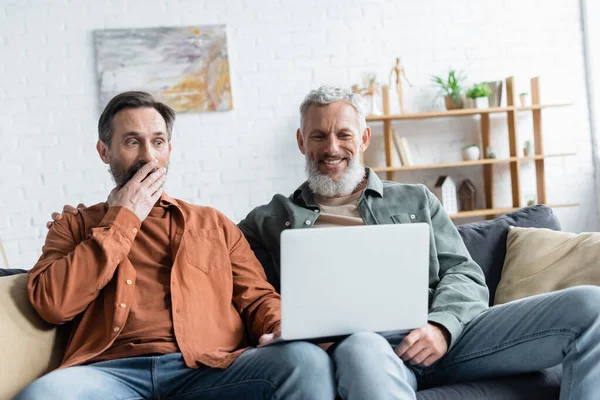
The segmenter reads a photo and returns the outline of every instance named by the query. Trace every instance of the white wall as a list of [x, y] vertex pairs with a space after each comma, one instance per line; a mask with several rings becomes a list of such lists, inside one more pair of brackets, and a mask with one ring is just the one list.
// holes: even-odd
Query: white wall
[[[536, 74], [542, 77], [542, 96], [545, 101], [573, 101], [574, 107], [548, 111], [543, 115], [546, 152], [577, 151], [578, 156], [547, 162], [548, 202], [582, 202], [579, 208], [555, 210], [567, 231], [595, 230], [595, 194], [586, 102], [578, 0], [433, 1], [389, 0], [334, 1], [330, 0], [213, 1], [189, 0], [61, 0], [0, 0], [0, 234], [13, 267], [30, 268], [39, 256], [46, 232], [45, 223], [51, 213], [65, 204], [104, 202], [112, 183], [95, 151], [96, 125], [99, 115], [92, 34], [93, 29], [211, 24], [227, 24], [234, 105], [232, 112], [179, 115], [173, 142], [174, 148], [167, 191], [173, 196], [219, 208], [237, 222], [253, 207], [269, 200], [274, 192], [291, 192], [303, 179], [303, 158], [296, 149], [294, 135], [298, 122], [297, 107], [306, 92], [322, 82], [348, 86], [359, 81], [365, 72], [374, 71], [384, 80], [396, 56], [401, 56], [413, 86], [406, 91], [408, 111], [422, 111], [434, 108], [430, 74], [444, 74], [449, 66], [467, 70], [472, 81], [500, 79], [514, 74], [520, 88], [526, 88], [528, 78]], [[459, 120], [422, 121], [396, 126], [412, 141], [415, 162], [458, 159], [461, 146], [474, 139], [478, 125], [472, 117]], [[497, 205], [510, 205], [508, 167], [498, 167]], [[493, 125], [497, 151], [501, 156], [506, 126], [501, 117], [494, 117]], [[437, 172], [397, 175], [398, 180], [433, 182]], [[451, 170], [458, 182], [463, 175], [480, 181], [480, 168]], [[382, 127], [374, 123], [374, 141], [369, 158], [377, 159]], [[518, 125], [523, 138], [531, 134], [530, 117], [522, 116]], [[532, 180], [523, 179], [523, 194], [531, 192]]]
[[[595, 126], [592, 127], [592, 135], [595, 139], [592, 144], [595, 148], [596, 166], [600, 165], [600, 65], [600, 25], [597, 24], [600, 20], [600, 2], [592, 0], [581, 0], [584, 10], [584, 17], [586, 21], [586, 43], [588, 78], [590, 106], [591, 117]], [[600, 176], [596, 173], [596, 197], [600, 192]], [[600, 212], [600, 203], [597, 208], [597, 213]]]

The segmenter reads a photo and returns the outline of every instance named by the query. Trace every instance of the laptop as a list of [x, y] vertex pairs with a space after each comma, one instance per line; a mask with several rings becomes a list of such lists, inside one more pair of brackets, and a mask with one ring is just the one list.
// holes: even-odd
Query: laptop
[[281, 337], [267, 344], [298, 340], [308, 340], [316, 343], [337, 340], [356, 332], [378, 332], [385, 335], [406, 332], [427, 324], [429, 267], [429, 225], [422, 223], [409, 224], [357, 226], [286, 230], [281, 235]]

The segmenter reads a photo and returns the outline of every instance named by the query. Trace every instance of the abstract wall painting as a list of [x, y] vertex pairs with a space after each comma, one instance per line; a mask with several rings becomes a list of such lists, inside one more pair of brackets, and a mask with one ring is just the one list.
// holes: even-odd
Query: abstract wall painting
[[232, 101], [225, 25], [208, 26], [167, 27], [136, 29], [120, 29], [98, 30], [94, 32], [94, 37], [98, 78], [100, 90], [100, 107], [104, 107], [112, 97], [121, 92], [131, 90], [141, 90], [153, 94], [157, 100], [169, 105], [177, 112], [203, 112], [232, 110]]

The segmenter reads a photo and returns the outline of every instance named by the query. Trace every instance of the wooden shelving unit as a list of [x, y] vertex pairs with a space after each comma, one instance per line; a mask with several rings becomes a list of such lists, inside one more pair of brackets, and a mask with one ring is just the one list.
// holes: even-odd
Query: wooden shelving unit
[[[520, 170], [521, 163], [529, 160], [535, 163], [537, 194], [538, 204], [546, 204], [545, 175], [544, 162], [546, 158], [572, 156], [576, 153], [544, 154], [543, 145], [541, 110], [549, 108], [570, 106], [568, 103], [556, 104], [540, 104], [539, 77], [531, 78], [531, 92], [532, 106], [521, 107], [515, 106], [514, 78], [509, 76], [506, 80], [507, 106], [482, 109], [466, 109], [395, 115], [389, 114], [389, 98], [387, 88], [384, 88], [383, 97], [384, 116], [367, 116], [367, 122], [383, 122], [384, 147], [386, 162], [386, 167], [372, 167], [375, 172], [385, 172], [387, 180], [393, 180], [395, 171], [403, 171], [437, 169], [460, 167], [483, 166], [483, 177], [485, 197], [485, 209], [460, 212], [449, 216], [454, 219], [482, 216], [489, 218], [515, 210], [521, 207]], [[480, 115], [480, 128], [483, 158], [479, 160], [436, 164], [406, 166], [398, 167], [392, 166], [393, 135], [392, 130], [392, 121], [414, 120], [471, 116]], [[509, 157], [501, 159], [487, 159], [487, 149], [491, 143], [490, 120], [490, 114], [505, 113], [507, 118], [508, 128]], [[511, 177], [512, 197], [512, 205], [508, 207], [497, 207], [494, 200], [494, 166], [501, 163], [509, 164]], [[533, 119], [534, 145], [534, 155], [527, 157], [518, 157], [517, 132], [517, 112], [532, 112]], [[554, 204], [549, 207], [566, 207], [580, 205], [577, 203], [569, 204]]]

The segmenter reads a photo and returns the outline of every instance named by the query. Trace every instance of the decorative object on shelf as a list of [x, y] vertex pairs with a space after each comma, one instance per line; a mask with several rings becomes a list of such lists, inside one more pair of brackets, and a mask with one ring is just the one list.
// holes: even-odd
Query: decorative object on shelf
[[530, 140], [527, 140], [524, 142], [523, 153], [525, 157], [530, 157], [528, 156], [533, 155], [533, 151], [532, 144]]
[[496, 154], [491, 146], [488, 146], [486, 149], [486, 158], [489, 159], [495, 159], [497, 158]]
[[526, 200], [526, 205], [528, 206], [532, 206], [537, 204], [537, 199], [535, 194], [529, 194], [525, 196]]
[[480, 159], [481, 152], [479, 146], [475, 144], [471, 144], [462, 148], [462, 156], [464, 161], [475, 161]]
[[503, 81], [499, 80], [500, 81], [496, 81], [486, 82], [486, 83], [490, 89], [491, 93], [488, 97], [489, 107], [500, 107], [501, 105], [502, 95]]
[[457, 191], [456, 185], [454, 181], [448, 176], [440, 176], [437, 181], [433, 190], [433, 192], [439, 200], [444, 208], [448, 214], [454, 214], [458, 212]]
[[377, 83], [376, 74], [371, 72], [366, 74], [363, 80], [363, 87], [359, 86], [358, 84], [352, 85], [351, 89], [353, 93], [360, 94], [363, 98], [366, 114], [372, 116], [377, 116], [384, 115], [380, 107], [381, 97], [379, 84]]
[[523, 92], [519, 94], [521, 108], [522, 107], [530, 106], [531, 104], [530, 100], [529, 93], [525, 92]]
[[489, 107], [489, 102], [488, 97], [491, 93], [489, 86], [485, 83], [476, 84], [466, 92], [466, 96], [470, 101], [468, 107], [469, 108], [483, 109]]
[[403, 166], [411, 166], [415, 164], [413, 164], [412, 155], [409, 148], [407, 138], [398, 136], [394, 130], [393, 135], [394, 145], [395, 145]]
[[233, 110], [228, 55], [225, 25], [206, 25], [208, 26], [164, 27], [137, 29], [114, 29], [94, 31], [94, 37], [101, 110], [116, 94], [130, 90], [142, 90], [151, 93], [157, 101], [163, 102], [171, 107], [177, 112], [200, 112]]
[[[403, 92], [402, 85], [402, 76], [406, 81], [411, 88], [412, 85], [406, 76], [404, 67], [401, 66], [401, 61], [399, 57], [398, 57], [395, 64], [392, 68], [389, 75], [389, 81], [390, 87], [396, 87], [399, 105], [399, 110], [400, 114], [404, 114]], [[395, 85], [392, 84], [392, 76], [395, 75]]]
[[476, 204], [476, 189], [473, 183], [469, 179], [465, 179], [461, 184], [459, 191], [459, 195], [460, 211], [470, 211], [475, 210]]
[[396, 132], [392, 127], [392, 137], [394, 144], [395, 149], [398, 156], [399, 166], [401, 166], [405, 165], [403, 158], [401, 150], [400, 152], [401, 145], [399, 140], [400, 138], [396, 133]]
[[465, 78], [461, 75], [458, 75], [455, 70], [450, 70], [448, 74], [448, 78], [445, 80], [438, 76], [433, 76], [432, 80], [439, 88], [440, 95], [444, 95], [445, 105], [447, 110], [462, 109], [464, 106], [464, 99], [462, 95], [462, 82]]

